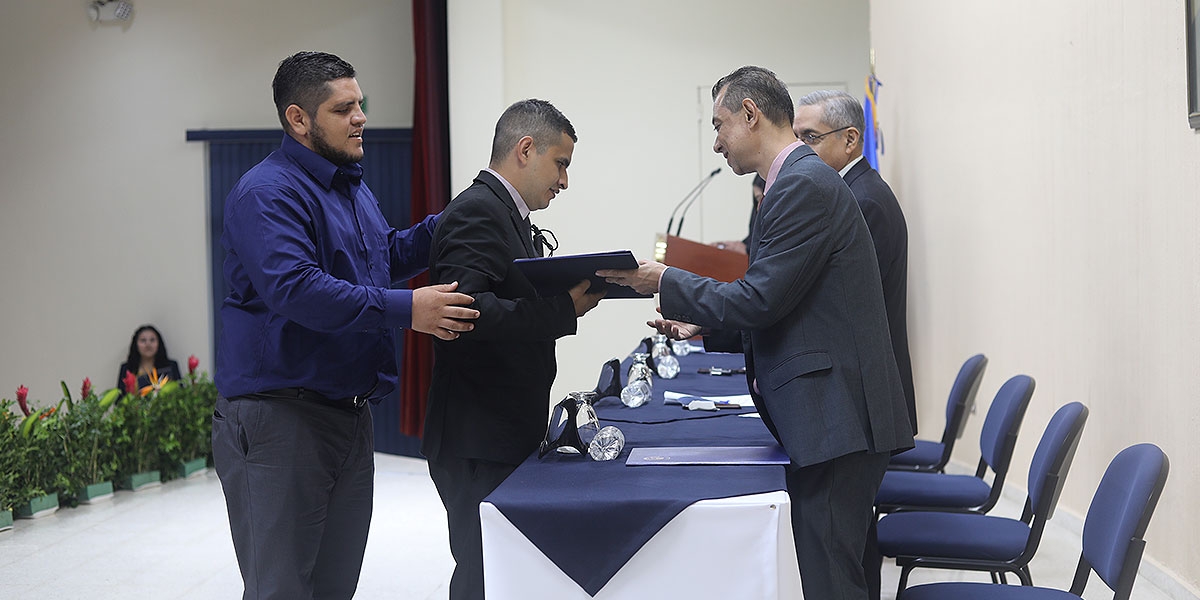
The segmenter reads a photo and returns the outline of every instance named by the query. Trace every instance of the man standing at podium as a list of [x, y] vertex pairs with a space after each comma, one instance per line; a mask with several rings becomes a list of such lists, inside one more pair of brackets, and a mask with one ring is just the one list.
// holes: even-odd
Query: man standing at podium
[[770, 70], [744, 66], [718, 81], [713, 88], [714, 151], [723, 155], [736, 174], [756, 172], [766, 179], [765, 195], [752, 228], [746, 277], [728, 284], [646, 260], [635, 270], [598, 272], [612, 282], [627, 285], [642, 293], [659, 292], [663, 318], [651, 324], [678, 340], [695, 335], [702, 326], [742, 329], [751, 394], [764, 422], [792, 460], [786, 471], [787, 490], [791, 498], [793, 532], [805, 598], [866, 599], [868, 594], [861, 562], [876, 494], [892, 452], [914, 446], [901, 383], [892, 352], [878, 269], [868, 229], [851, 191], [837, 173], [798, 140], [792, 129], [794, 110], [785, 85]]
[[496, 126], [489, 167], [478, 174], [472, 185], [456, 197], [441, 214], [431, 243], [431, 283], [459, 281], [459, 291], [470, 295], [480, 315], [473, 328], [451, 346], [435, 340], [435, 359], [422, 447], [433, 480], [447, 512], [451, 551], [456, 563], [450, 586], [451, 600], [484, 598], [479, 503], [537, 448], [546, 430], [550, 390], [556, 374], [555, 339], [576, 333], [577, 318], [595, 307], [604, 293], [587, 294], [587, 280], [557, 297], [539, 297], [530, 283], [513, 265], [513, 259], [541, 256], [546, 238], [530, 223], [530, 212], [547, 208], [558, 193], [567, 188], [567, 172], [577, 138], [571, 122], [548, 101], [532, 99], [515, 102], [501, 116]]

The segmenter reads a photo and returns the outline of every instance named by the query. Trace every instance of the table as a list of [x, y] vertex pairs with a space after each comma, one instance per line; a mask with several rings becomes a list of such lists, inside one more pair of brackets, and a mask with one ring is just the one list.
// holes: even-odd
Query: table
[[595, 403], [602, 426], [612, 424], [623, 430], [627, 443], [622, 455], [609, 463], [556, 454], [529, 458], [480, 506], [486, 588], [488, 600], [537, 597], [596, 599], [661, 597], [774, 599], [800, 597], [800, 583], [791, 533], [790, 502], [784, 488], [784, 472], [781, 466], [735, 466], [701, 467], [656, 466], [626, 467], [624, 463], [632, 447], [769, 445], [776, 443], [759, 418], [752, 418], [753, 409], [702, 413], [663, 404], [663, 391], [719, 395], [746, 393], [745, 376], [717, 377], [696, 374], [698, 367], [743, 367], [741, 354], [694, 354], [680, 358], [681, 375], [673, 380], [655, 379], [654, 400], [634, 410], [611, 398]]

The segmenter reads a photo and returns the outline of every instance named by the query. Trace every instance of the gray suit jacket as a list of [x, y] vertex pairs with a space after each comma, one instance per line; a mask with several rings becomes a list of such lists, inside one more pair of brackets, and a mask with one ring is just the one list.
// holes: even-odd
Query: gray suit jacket
[[673, 268], [664, 273], [660, 288], [660, 304], [664, 317], [706, 326], [743, 330], [748, 377], [757, 383], [760, 394], [751, 390], [764, 421], [791, 458], [793, 468], [808, 466], [859, 451], [882, 453], [912, 448], [913, 442], [900, 377], [893, 357], [878, 267], [870, 235], [854, 197], [844, 181], [807, 146], [800, 146], [786, 158], [778, 176], [762, 202], [751, 236], [750, 265], [744, 278], [728, 284]]

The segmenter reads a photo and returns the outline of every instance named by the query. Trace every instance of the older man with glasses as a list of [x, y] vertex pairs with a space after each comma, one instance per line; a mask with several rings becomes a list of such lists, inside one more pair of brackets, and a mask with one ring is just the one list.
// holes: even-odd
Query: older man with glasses
[[[798, 100], [793, 129], [798, 138], [814, 150], [825, 163], [838, 171], [852, 191], [867, 224], [875, 249], [880, 272], [893, 351], [900, 375], [913, 433], [917, 431], [914, 388], [906, 325], [907, 232], [905, 217], [893, 192], [879, 174], [863, 157], [864, 112], [858, 100], [846, 92], [825, 90], [811, 93]], [[881, 559], [876, 549], [874, 531], [869, 532], [864, 564], [870, 597], [878, 600]]]

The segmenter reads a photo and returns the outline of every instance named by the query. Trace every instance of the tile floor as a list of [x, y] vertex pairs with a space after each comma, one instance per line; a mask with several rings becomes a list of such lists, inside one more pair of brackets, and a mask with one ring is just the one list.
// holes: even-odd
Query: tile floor
[[[0, 599], [239, 599], [242, 587], [232, 548], [219, 481], [212, 471], [197, 477], [138, 492], [118, 492], [111, 501], [66, 510], [35, 521], [18, 520], [14, 529], [0, 534]], [[445, 515], [422, 460], [377, 453], [376, 502], [372, 527], [357, 597], [367, 599], [388, 598], [429, 600], [445, 599], [452, 565], [445, 534]], [[1079, 537], [1064, 524], [1052, 521], [1031, 569], [1036, 583], [1065, 589], [1071, 582], [1080, 546]], [[911, 578], [913, 584], [941, 580], [986, 580], [986, 576], [946, 571], [917, 570]], [[1136, 584], [1132, 598], [1140, 600], [1171, 600], [1170, 596], [1144, 579]], [[883, 575], [885, 600], [893, 600], [899, 570], [888, 564]], [[1019, 500], [1005, 498], [993, 513], [1003, 516], [1020, 516]], [[1089, 590], [1091, 598], [1108, 598], [1112, 596], [1094, 576]]]

